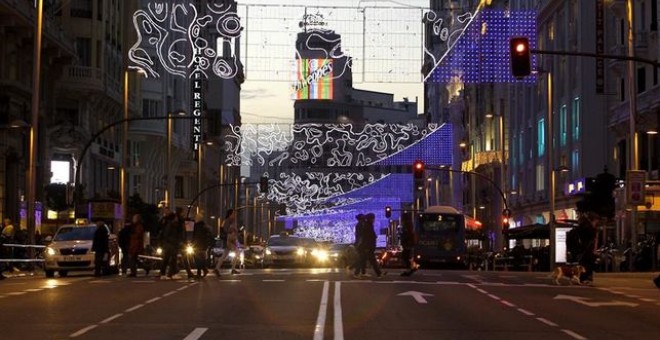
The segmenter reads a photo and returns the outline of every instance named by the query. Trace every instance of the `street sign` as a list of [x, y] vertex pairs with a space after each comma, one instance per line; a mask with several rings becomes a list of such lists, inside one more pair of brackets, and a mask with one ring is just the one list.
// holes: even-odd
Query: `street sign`
[[433, 296], [433, 294], [429, 294], [416, 291], [409, 291], [402, 293], [398, 294], [398, 296], [412, 296], [415, 300], [418, 303], [422, 304], [426, 304], [427, 300], [423, 297], [426, 296]]
[[646, 172], [638, 170], [628, 170], [626, 173], [626, 201], [628, 205], [636, 206], [645, 204], [645, 190]]
[[553, 298], [556, 300], [567, 300], [571, 301], [587, 306], [592, 307], [615, 306], [620, 306], [635, 307], [639, 305], [636, 303], [627, 302], [615, 300], [603, 302], [594, 302], [586, 301], [590, 299], [589, 298], [577, 296], [565, 295], [558, 295]]

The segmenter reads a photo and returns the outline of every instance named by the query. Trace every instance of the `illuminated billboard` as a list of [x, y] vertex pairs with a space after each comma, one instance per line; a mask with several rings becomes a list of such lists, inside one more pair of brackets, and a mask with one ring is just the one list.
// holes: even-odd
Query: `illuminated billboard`
[[333, 64], [332, 59], [297, 59], [295, 66], [293, 90], [293, 99], [299, 100], [304, 99], [316, 99], [333, 100]]

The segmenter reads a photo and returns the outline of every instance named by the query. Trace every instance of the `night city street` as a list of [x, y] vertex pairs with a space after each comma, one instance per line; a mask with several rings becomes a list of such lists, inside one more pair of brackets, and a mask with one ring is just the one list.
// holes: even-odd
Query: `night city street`
[[178, 280], [161, 282], [158, 278], [139, 276], [133, 279], [119, 276], [97, 278], [86, 275], [77, 275], [62, 279], [45, 279], [41, 277], [17, 277], [0, 284], [0, 304], [4, 312], [0, 324], [3, 339], [227, 339], [549, 339], [656, 339], [660, 331], [660, 292], [650, 283], [651, 272], [645, 275], [603, 274], [600, 283], [598, 275], [594, 287], [570, 286], [566, 280], [557, 287], [542, 273], [422, 270], [409, 278], [398, 277], [399, 270], [394, 270], [382, 279], [352, 279], [340, 269], [282, 269], [246, 270], [240, 275], [228, 275], [224, 270], [220, 279], [210, 275], [199, 281]]

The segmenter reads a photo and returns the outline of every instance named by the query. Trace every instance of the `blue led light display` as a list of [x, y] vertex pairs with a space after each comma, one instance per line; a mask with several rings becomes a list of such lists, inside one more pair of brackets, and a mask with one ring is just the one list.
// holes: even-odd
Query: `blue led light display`
[[[511, 11], [486, 8], [479, 12], [469, 25], [464, 30], [462, 35], [451, 51], [437, 63], [430, 78], [430, 82], [443, 83], [454, 82], [458, 80], [464, 83], [511, 83], [515, 82], [534, 83], [536, 79], [535, 74], [519, 79], [513, 77], [510, 68], [510, 59], [509, 42], [510, 38], [520, 36], [528, 37], [531, 49], [536, 49], [536, 29], [537, 15], [535, 11]], [[532, 54], [532, 70], [536, 70], [536, 57]]]

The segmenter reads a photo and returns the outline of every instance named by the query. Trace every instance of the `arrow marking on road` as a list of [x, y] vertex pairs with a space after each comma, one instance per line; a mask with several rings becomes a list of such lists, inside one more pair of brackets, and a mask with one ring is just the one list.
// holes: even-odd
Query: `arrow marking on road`
[[639, 305], [636, 303], [627, 302], [615, 300], [603, 302], [594, 302], [586, 301], [590, 299], [589, 298], [577, 296], [567, 295], [558, 295], [553, 298], [556, 300], [568, 300], [585, 305], [591, 307], [614, 306], [620, 306], [635, 307]]
[[409, 291], [402, 293], [398, 294], [398, 296], [412, 296], [415, 300], [418, 303], [422, 304], [426, 304], [427, 300], [423, 297], [428, 296], [433, 296], [433, 294], [429, 294], [415, 291]]

